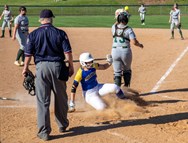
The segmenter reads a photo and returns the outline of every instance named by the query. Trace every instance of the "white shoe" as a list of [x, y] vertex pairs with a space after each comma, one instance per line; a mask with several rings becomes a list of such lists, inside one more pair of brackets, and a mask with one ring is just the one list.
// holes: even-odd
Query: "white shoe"
[[20, 66], [23, 66], [24, 64], [24, 62], [22, 62], [21, 61]]
[[145, 23], [142, 23], [142, 25], [145, 25]]
[[18, 66], [20, 66], [19, 62], [17, 61], [15, 61], [14, 64]]

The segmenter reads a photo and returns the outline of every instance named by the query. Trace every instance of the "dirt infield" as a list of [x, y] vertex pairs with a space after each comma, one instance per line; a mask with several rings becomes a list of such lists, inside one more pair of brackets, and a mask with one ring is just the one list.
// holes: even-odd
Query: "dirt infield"
[[[112, 95], [108, 95], [104, 97], [110, 107], [106, 110], [101, 112], [97, 111], [86, 105], [81, 95], [81, 87], [78, 88], [76, 104], [77, 111], [74, 113], [69, 113], [70, 126], [68, 132], [60, 134], [54, 118], [53, 101], [51, 105], [52, 140], [48, 142], [57, 143], [145, 143], [187, 143], [188, 127], [188, 77], [187, 79], [188, 68], [187, 64], [188, 58], [188, 30], [182, 30], [185, 36], [185, 40], [181, 40], [177, 31], [175, 31], [175, 39], [170, 41], [170, 30], [152, 29], [134, 29], [138, 39], [144, 44], [144, 49], [132, 46], [133, 56], [133, 61], [132, 65], [133, 75], [131, 87], [140, 91], [144, 100], [148, 102], [148, 106], [138, 106], [132, 101], [122, 101], [118, 100]], [[18, 67], [13, 64], [16, 57], [17, 51], [19, 46], [17, 41], [12, 41], [8, 36], [8, 31], [6, 31], [6, 38], [0, 40], [0, 97], [16, 98], [20, 101], [0, 100], [0, 143], [38, 143], [43, 142], [36, 137], [37, 132], [36, 117], [36, 110], [35, 97], [29, 96], [22, 86], [23, 78], [21, 74], [23, 67]], [[87, 51], [92, 53], [95, 58], [102, 58], [111, 52], [111, 46], [112, 42], [111, 31], [109, 28], [66, 28], [64, 29], [68, 34], [73, 50], [74, 59], [78, 59], [80, 53]], [[107, 71], [98, 71], [98, 80], [103, 83], [108, 82], [113, 83], [113, 70], [111, 66]], [[70, 93], [70, 87], [73, 81], [73, 76], [68, 82], [68, 93]], [[35, 67], [33, 63], [29, 68], [35, 73]], [[75, 70], [79, 68], [79, 63], [75, 63]], [[154, 92], [149, 92], [153, 89]]]

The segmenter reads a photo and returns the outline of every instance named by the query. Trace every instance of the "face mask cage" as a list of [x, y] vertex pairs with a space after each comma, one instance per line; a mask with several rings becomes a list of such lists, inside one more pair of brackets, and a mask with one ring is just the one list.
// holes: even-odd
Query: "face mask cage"
[[90, 68], [93, 66], [93, 61], [89, 61], [91, 62], [81, 62], [81, 65], [89, 69]]
[[93, 61], [89, 62], [85, 62], [86, 68], [91, 68], [93, 65]]

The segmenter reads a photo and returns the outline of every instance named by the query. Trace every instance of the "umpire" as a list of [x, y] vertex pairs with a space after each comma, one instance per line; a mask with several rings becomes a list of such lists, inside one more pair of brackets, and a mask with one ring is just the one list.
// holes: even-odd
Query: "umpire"
[[[72, 76], [74, 72], [72, 57], [72, 52], [68, 37], [66, 33], [62, 30], [56, 28], [52, 25], [54, 16], [52, 11], [48, 9], [45, 9], [41, 11], [39, 20], [41, 24], [39, 28], [30, 33], [27, 40], [27, 45], [25, 50], [25, 54], [26, 58], [25, 59], [24, 68], [22, 73], [24, 77], [29, 72], [29, 64], [33, 55], [36, 66], [36, 89], [37, 111], [38, 132], [37, 136], [41, 139], [45, 140], [49, 140], [49, 135], [51, 131], [50, 119], [50, 115], [49, 108], [50, 104], [51, 90], [54, 94], [55, 104], [55, 117], [57, 124], [59, 128], [59, 132], [64, 132], [69, 124], [67, 117], [68, 108], [67, 101], [68, 99], [66, 91], [66, 82], [70, 76]], [[65, 57], [68, 62], [68, 68], [65, 63]]]

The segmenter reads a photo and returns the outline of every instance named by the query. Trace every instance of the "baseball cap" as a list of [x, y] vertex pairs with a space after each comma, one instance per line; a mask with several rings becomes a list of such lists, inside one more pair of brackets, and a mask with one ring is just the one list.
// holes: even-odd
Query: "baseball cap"
[[54, 18], [56, 17], [52, 14], [54, 13], [49, 9], [45, 9], [43, 10], [42, 10], [40, 14], [40, 18], [49, 18], [54, 17]]
[[8, 5], [4, 5], [4, 8], [8, 8]]
[[20, 6], [19, 11], [26, 11], [26, 7], [24, 6]]

